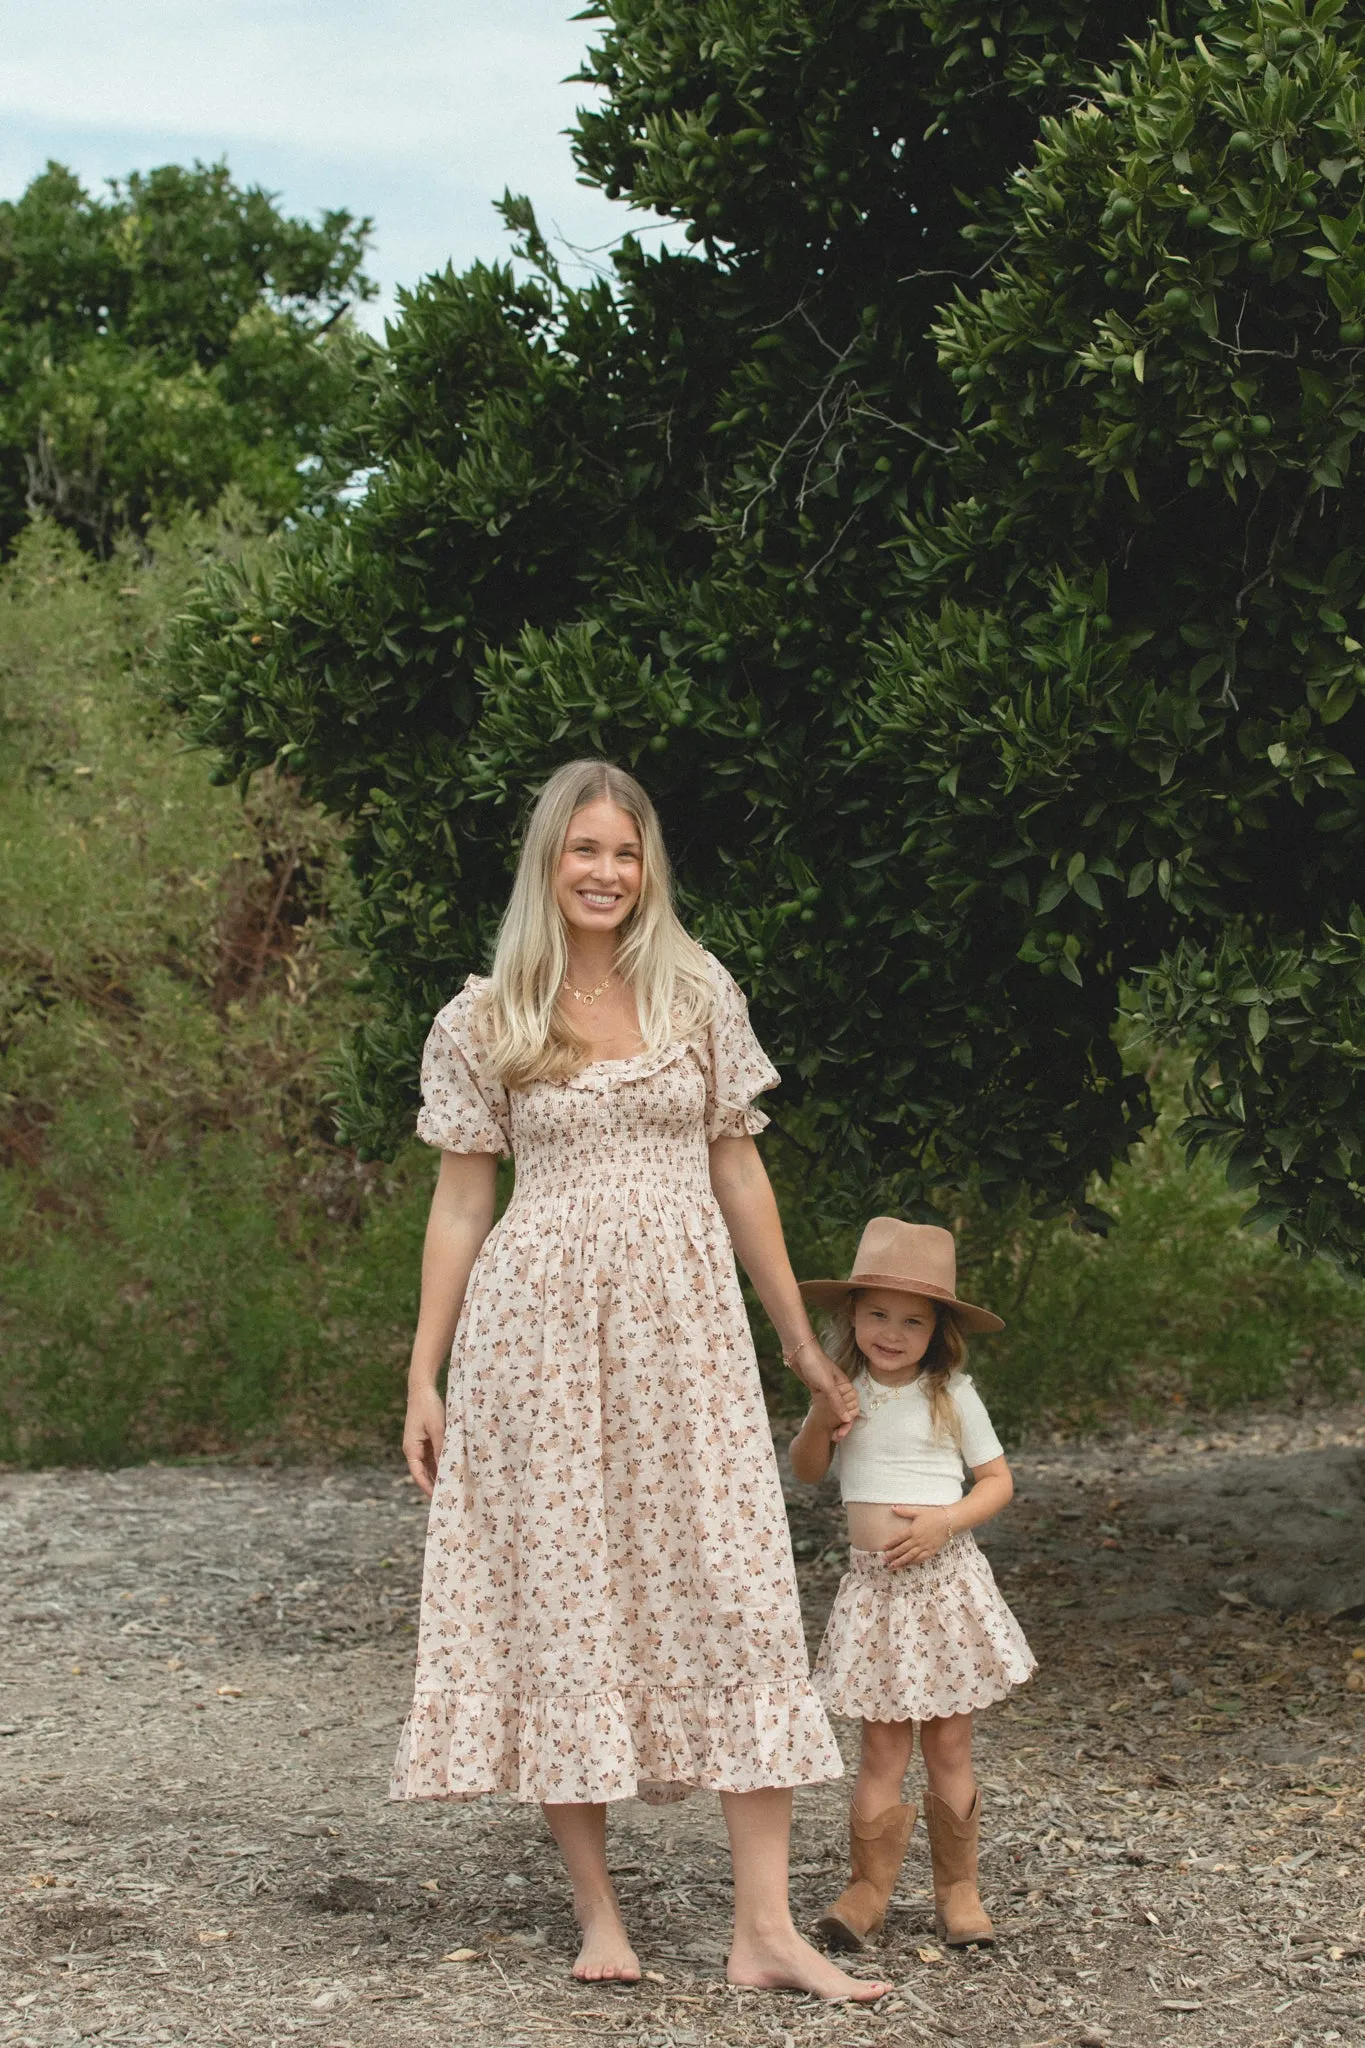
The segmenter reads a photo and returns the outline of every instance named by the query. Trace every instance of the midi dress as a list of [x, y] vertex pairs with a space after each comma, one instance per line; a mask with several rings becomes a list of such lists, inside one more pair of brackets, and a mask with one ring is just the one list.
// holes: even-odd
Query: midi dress
[[515, 1192], [471, 1270], [449, 1364], [446, 1430], [429, 1516], [413, 1706], [400, 1739], [392, 1797], [465, 1800], [496, 1792], [536, 1802], [666, 1801], [699, 1789], [737, 1792], [824, 1782], [843, 1774], [839, 1753], [810, 1677], [780, 1482], [730, 1239], [708, 1177], [708, 1143], [765, 1127], [753, 1099], [779, 1079], [750, 1028], [743, 994], [712, 956], [715, 1020], [702, 1036], [623, 1060], [592, 1062], [566, 1081], [507, 1092], [488, 1074], [477, 1017], [485, 982], [475, 977], [437, 1016], [425, 1050], [419, 1135], [440, 1148], [514, 1156]]

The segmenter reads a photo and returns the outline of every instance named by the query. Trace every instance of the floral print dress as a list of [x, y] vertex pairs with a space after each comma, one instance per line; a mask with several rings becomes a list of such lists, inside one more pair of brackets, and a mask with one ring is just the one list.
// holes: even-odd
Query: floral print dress
[[730, 1240], [708, 1178], [708, 1142], [764, 1128], [752, 1099], [779, 1078], [752, 1033], [741, 991], [714, 960], [718, 1009], [706, 1036], [633, 1058], [589, 1064], [568, 1081], [506, 1094], [484, 1068], [476, 1015], [484, 983], [474, 977], [436, 1019], [425, 1052], [419, 1134], [447, 1150], [514, 1154], [515, 1194], [476, 1258], [455, 1337], [448, 1380], [447, 1429], [429, 1518], [414, 1703], [399, 1745], [393, 1797], [464, 1799], [501, 1791], [526, 1801], [594, 1802], [816, 1783], [842, 1775], [825, 1712], [811, 1689], [780, 1483]]

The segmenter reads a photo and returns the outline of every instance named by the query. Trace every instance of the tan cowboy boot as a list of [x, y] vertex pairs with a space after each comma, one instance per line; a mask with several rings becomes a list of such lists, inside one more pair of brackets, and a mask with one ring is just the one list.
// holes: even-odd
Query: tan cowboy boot
[[928, 1792], [923, 1805], [930, 1838], [937, 1932], [949, 1946], [990, 1945], [995, 1941], [994, 1930], [982, 1904], [977, 1886], [980, 1812], [980, 1794], [978, 1790], [966, 1818], [959, 1816], [945, 1801]]
[[832, 1907], [817, 1921], [817, 1931], [831, 1949], [859, 1951], [880, 1932], [916, 1819], [917, 1809], [912, 1803], [888, 1808], [869, 1821], [850, 1808], [850, 1856], [853, 1880]]

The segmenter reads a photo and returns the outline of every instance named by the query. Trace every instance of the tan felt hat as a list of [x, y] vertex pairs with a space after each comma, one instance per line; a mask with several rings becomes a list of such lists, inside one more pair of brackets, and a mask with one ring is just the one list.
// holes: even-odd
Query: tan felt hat
[[809, 1305], [826, 1308], [842, 1307], [853, 1290], [879, 1288], [920, 1295], [953, 1308], [965, 1329], [984, 1333], [1003, 1329], [1003, 1320], [991, 1312], [960, 1300], [956, 1294], [955, 1242], [951, 1231], [939, 1226], [911, 1224], [891, 1217], [876, 1217], [867, 1224], [860, 1241], [851, 1274], [847, 1280], [819, 1279], [800, 1283], [800, 1294]]

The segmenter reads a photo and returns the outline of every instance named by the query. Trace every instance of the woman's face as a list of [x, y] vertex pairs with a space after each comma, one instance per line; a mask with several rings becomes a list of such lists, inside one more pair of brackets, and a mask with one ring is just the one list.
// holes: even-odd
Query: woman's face
[[928, 1298], [892, 1290], [868, 1289], [856, 1297], [853, 1316], [854, 1333], [859, 1349], [877, 1371], [892, 1374], [917, 1368], [930, 1344], [936, 1324], [935, 1306]]
[[643, 876], [643, 849], [638, 826], [630, 814], [604, 796], [581, 808], [571, 818], [555, 879], [555, 900], [571, 932], [614, 932], [623, 924], [639, 900]]

